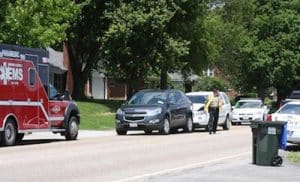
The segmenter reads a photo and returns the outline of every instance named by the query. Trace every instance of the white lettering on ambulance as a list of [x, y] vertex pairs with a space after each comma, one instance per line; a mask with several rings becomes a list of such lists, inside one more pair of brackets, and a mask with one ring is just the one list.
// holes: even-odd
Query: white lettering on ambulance
[[14, 65], [12, 64], [8, 64], [5, 62], [1, 65], [0, 63], [0, 81], [3, 81], [3, 84], [6, 85], [7, 85], [9, 81], [19, 81], [23, 80], [23, 72], [22, 65], [18, 64]]

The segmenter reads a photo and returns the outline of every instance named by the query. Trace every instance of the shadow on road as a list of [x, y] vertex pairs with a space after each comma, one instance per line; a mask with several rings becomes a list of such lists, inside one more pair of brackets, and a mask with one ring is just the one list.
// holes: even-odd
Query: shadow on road
[[57, 142], [61, 142], [66, 140], [62, 139], [25, 139], [27, 140], [23, 140], [17, 143], [16, 145], [19, 146], [30, 145], [43, 144]]
[[[198, 129], [193, 131], [194, 132], [188, 133], [184, 132], [182, 129], [174, 130], [170, 131], [170, 134], [168, 135], [179, 134], [184, 134], [199, 133], [209, 133], [203, 129], [199, 128], [199, 131]], [[142, 132], [134, 133], [128, 133], [127, 136], [149, 136], [147, 135], [152, 136], [162, 136], [162, 134], [161, 134], [157, 131], [153, 131], [152, 133], [148, 133], [146, 134], [145, 132], [141, 131]]]
[[245, 126], [250, 126], [250, 123], [243, 123], [239, 124], [235, 123], [235, 124], [232, 123], [233, 128], [234, 127]]
[[[157, 131], [153, 131], [152, 133], [148, 133], [146, 134], [145, 132], [141, 131], [137, 133], [136, 132], [134, 133], [128, 133], [127, 136], [143, 136], [147, 135], [151, 136], [162, 135]], [[195, 128], [192, 133], [208, 133], [208, 131], [204, 128]], [[170, 135], [175, 134], [189, 134], [191, 133], [186, 133], [182, 130], [184, 129], [179, 129], [176, 131], [177, 130], [170, 131]], [[250, 129], [250, 123], [243, 123], [240, 125], [232, 126], [235, 127], [240, 127], [249, 126]], [[222, 128], [221, 129], [220, 127], [218, 130], [217, 128], [217, 133], [224, 130]]]
[[300, 145], [288, 145], [286, 149], [286, 151], [293, 152], [300, 151]]
[[[196, 133], [209, 133], [207, 132], [209, 131], [204, 128], [195, 128], [193, 132]], [[218, 131], [218, 130], [217, 129], [217, 131]]]

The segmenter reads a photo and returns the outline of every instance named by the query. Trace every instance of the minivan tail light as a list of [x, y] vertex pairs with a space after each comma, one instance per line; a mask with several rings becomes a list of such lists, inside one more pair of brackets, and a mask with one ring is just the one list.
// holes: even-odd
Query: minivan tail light
[[267, 116], [267, 121], [272, 121], [272, 116], [273, 115], [269, 114]]

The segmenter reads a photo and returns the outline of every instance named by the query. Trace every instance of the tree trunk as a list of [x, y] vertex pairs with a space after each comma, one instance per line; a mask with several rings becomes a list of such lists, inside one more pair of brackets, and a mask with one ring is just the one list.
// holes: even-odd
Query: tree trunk
[[75, 99], [85, 98], [85, 86], [87, 82], [88, 78], [88, 74], [87, 74], [82, 70], [82, 66], [81, 62], [83, 61], [77, 60], [82, 56], [78, 55], [77, 56], [77, 51], [71, 47], [70, 43], [66, 43], [67, 48], [69, 56], [69, 62], [71, 70], [68, 71], [72, 71], [73, 81], [73, 88], [72, 97]]
[[263, 102], [264, 102], [265, 98], [266, 92], [264, 88], [257, 88], [257, 92], [259, 99], [260, 97]]
[[192, 82], [190, 81], [185, 81], [184, 85], [185, 89], [186, 94], [188, 92], [192, 92]]
[[287, 98], [288, 94], [286, 90], [287, 89], [284, 89], [279, 87], [275, 88], [277, 89], [277, 103], [276, 104], [279, 109], [281, 101]]
[[167, 69], [166, 70], [163, 66], [161, 69], [160, 82], [160, 89], [167, 89], [168, 87], [168, 83], [167, 82], [168, 78]]
[[130, 85], [128, 81], [127, 84], [128, 82], [127, 89], [127, 99], [130, 99], [134, 93], [134, 89], [131, 84]]
[[138, 90], [139, 88], [138, 89], [138, 84], [136, 83], [138, 83], [137, 79], [132, 79], [127, 81], [128, 85], [127, 90], [127, 97], [128, 99], [132, 97]]
[[79, 76], [82, 75], [82, 74], [83, 73], [79, 74], [73, 71], [74, 79], [74, 88], [72, 96], [75, 99], [79, 99], [87, 97], [85, 95], [85, 86], [87, 82], [87, 79], [84, 78], [84, 76]]

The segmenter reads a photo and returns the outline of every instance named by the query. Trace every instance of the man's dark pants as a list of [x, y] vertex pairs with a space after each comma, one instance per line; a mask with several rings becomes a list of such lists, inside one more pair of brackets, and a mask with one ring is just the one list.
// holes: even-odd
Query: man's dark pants
[[208, 126], [208, 130], [211, 135], [211, 132], [215, 133], [217, 128], [219, 115], [219, 108], [213, 107], [209, 107], [209, 114], [210, 114]]

